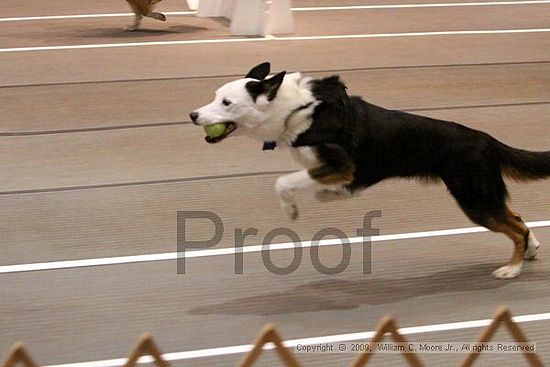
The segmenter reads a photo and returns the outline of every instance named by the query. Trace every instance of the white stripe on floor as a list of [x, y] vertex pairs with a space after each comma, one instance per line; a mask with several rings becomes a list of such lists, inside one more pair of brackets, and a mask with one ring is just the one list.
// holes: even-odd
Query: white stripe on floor
[[[179, 352], [167, 353], [162, 356], [167, 362], [175, 361], [248, 353], [253, 347], [253, 345], [236, 345], [238, 346], [221, 347]], [[491, 319], [469, 321], [409, 327], [399, 329], [399, 333], [403, 335], [410, 335], [435, 332], [459, 330], [485, 327], [491, 323]], [[285, 346], [291, 348], [299, 345], [313, 345], [321, 343], [331, 343], [357, 341], [360, 340], [365, 341], [373, 337], [376, 332], [373, 331], [343, 334], [288, 340], [284, 342]], [[45, 366], [46, 367], [115, 367], [123, 365], [127, 360], [124, 358], [73, 363]], [[550, 313], [541, 313], [517, 316], [512, 319], [517, 323], [520, 323], [550, 320]], [[139, 363], [149, 363], [153, 362], [152, 358], [148, 356], [140, 358]], [[263, 349], [272, 349], [275, 347], [271, 344], [267, 344]], [[284, 330], [279, 330], [284, 335]]]
[[44, 51], [66, 50], [89, 49], [112, 48], [155, 46], [178, 45], [215, 44], [231, 43], [299, 41], [322, 40], [368, 39], [375, 38], [410, 37], [439, 36], [468, 35], [483, 35], [506, 34], [533, 33], [543, 33], [550, 32], [550, 28], [540, 28], [536, 29], [515, 29], [493, 30], [444, 31], [426, 32], [398, 33], [362, 34], [340, 35], [312, 36], [300, 36], [276, 37], [271, 35], [261, 38], [233, 38], [192, 40], [170, 41], [139, 42], [123, 43], [95, 44], [52, 46], [28, 47], [6, 48], [0, 48], [0, 52], [4, 53], [15, 52]]
[[[66, 269], [107, 265], [114, 265], [156, 261], [175, 260], [179, 257], [177, 251], [176, 252], [164, 253], [88, 259], [59, 261], [11, 265], [6, 265], [0, 266], [0, 273], [14, 273], [34, 271]], [[418, 232], [414, 232], [397, 234], [373, 236], [370, 242], [379, 242], [458, 235], [487, 232], [487, 229], [480, 227], [467, 227], [463, 228]], [[186, 259], [228, 255], [235, 255], [235, 248], [230, 247], [228, 248], [219, 248], [204, 250], [198, 250], [186, 251], [184, 256], [180, 253], [180, 257], [185, 257]], [[269, 246], [270, 251], [276, 251], [294, 249], [295, 245], [292, 241], [285, 243], [276, 243]], [[263, 248], [262, 244], [242, 247], [242, 253], [252, 253], [261, 252]], [[341, 245], [339, 238], [319, 241], [318, 246], [332, 246]], [[530, 228], [545, 227], [550, 227], [550, 220], [545, 221], [529, 222], [527, 224]], [[365, 242], [365, 237], [353, 237], [348, 239], [350, 244], [361, 244]], [[317, 245], [311, 241], [301, 241], [301, 247], [307, 248]]]
[[[530, 0], [526, 1], [499, 1], [477, 2], [445, 3], [400, 4], [380, 5], [334, 6], [316, 7], [297, 7], [291, 8], [292, 11], [299, 12], [318, 11], [359, 10], [388, 9], [428, 8], [449, 7], [463, 7], [486, 6], [532, 5], [550, 3], [550, 0]], [[99, 13], [97, 14], [55, 15], [49, 16], [28, 16], [0, 18], [0, 22], [33, 21], [44, 20], [78, 19], [112, 17], [122, 17], [133, 16], [133, 13]], [[195, 15], [196, 11], [176, 11], [172, 12], [163, 12], [166, 16]]]
[[[0, 18], [0, 22], [9, 22], [26, 21], [49, 20], [81, 19], [98, 18], [123, 17], [133, 16], [134, 13], [99, 13], [95, 14], [83, 14], [63, 15], [41, 16], [12, 17], [4, 18]], [[180, 12], [164, 12], [162, 13], [168, 16], [187, 15], [193, 15], [197, 13], [194, 11], [182, 11]]]
[[378, 5], [363, 5], [341, 6], [310, 7], [297, 7], [291, 9], [294, 11], [325, 11], [348, 10], [359, 10], [382, 9], [397, 9], [420, 8], [456, 7], [467, 7], [490, 6], [517, 5], [549, 4], [550, 0], [535, 0], [531, 1], [518, 1], [472, 2], [450, 3], [433, 3], [411, 4], [400, 4]]

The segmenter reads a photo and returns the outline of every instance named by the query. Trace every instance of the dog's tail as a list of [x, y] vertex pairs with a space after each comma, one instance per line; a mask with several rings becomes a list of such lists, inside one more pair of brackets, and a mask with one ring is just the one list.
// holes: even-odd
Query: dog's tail
[[540, 152], [536, 152], [513, 148], [499, 142], [498, 152], [503, 173], [507, 176], [519, 181], [535, 180], [545, 178], [550, 176], [550, 151]]

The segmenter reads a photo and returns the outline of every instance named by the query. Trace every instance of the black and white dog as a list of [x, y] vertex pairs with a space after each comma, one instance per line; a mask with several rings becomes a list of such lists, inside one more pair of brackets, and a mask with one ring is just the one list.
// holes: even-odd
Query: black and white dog
[[534, 259], [541, 245], [519, 216], [507, 206], [508, 195], [503, 175], [519, 180], [539, 179], [550, 176], [550, 152], [533, 152], [509, 147], [487, 134], [453, 122], [444, 121], [383, 108], [367, 103], [359, 97], [348, 95], [344, 84], [335, 76], [316, 80], [304, 77], [299, 73], [286, 74], [282, 72], [268, 78], [270, 63], [263, 63], [253, 68], [244, 78], [229, 83], [218, 89], [213, 102], [198, 109], [190, 114], [191, 120], [198, 125], [225, 123], [225, 133], [216, 138], [205, 138], [210, 143], [218, 142], [230, 135], [244, 134], [264, 141], [264, 148], [287, 147], [304, 169], [278, 178], [275, 186], [281, 205], [292, 220], [299, 216], [294, 193], [303, 190], [312, 190], [320, 201], [345, 199], [387, 178], [395, 177], [437, 179], [442, 180], [465, 213], [472, 221], [493, 231], [503, 233], [514, 242], [514, 252], [510, 262], [493, 273], [496, 278], [513, 278], [520, 274], [524, 259]]

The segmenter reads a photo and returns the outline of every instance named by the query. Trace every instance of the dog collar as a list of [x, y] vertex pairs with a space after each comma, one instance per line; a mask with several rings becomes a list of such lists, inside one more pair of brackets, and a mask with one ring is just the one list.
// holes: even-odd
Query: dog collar
[[276, 141], [267, 141], [263, 143], [262, 151], [269, 150], [273, 150], [275, 149], [277, 145]]
[[[285, 128], [288, 124], [288, 122], [293, 115], [298, 112], [308, 108], [314, 103], [312, 102], [307, 103], [307, 104], [300, 106], [292, 111], [287, 117], [285, 120]], [[277, 141], [264, 141], [262, 148], [263, 151], [268, 150], [273, 150], [275, 149], [277, 145]]]

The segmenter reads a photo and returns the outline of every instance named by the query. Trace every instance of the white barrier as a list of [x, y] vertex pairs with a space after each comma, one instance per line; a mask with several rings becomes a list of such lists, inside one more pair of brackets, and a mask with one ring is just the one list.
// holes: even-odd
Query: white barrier
[[198, 6], [197, 16], [202, 17], [224, 17], [231, 20], [230, 31], [232, 35], [256, 35], [277, 34], [292, 33], [293, 29], [293, 21], [290, 9], [290, 0], [273, 0], [269, 6], [265, 0], [187, 0], [189, 7]]
[[191, 10], [198, 10], [199, 0], [186, 0], [187, 2], [188, 8]]

